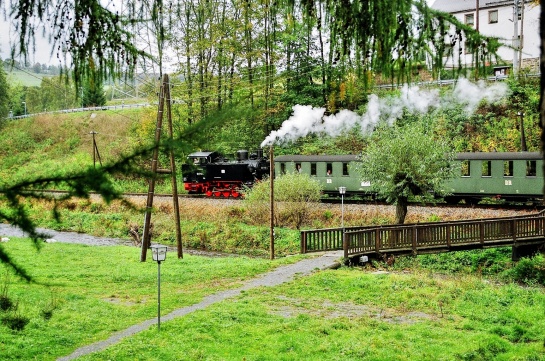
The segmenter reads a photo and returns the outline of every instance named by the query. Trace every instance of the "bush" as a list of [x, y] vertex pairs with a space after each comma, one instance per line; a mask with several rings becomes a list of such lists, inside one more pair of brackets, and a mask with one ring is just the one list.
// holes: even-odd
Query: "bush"
[[[312, 208], [312, 204], [320, 200], [322, 188], [320, 183], [306, 174], [294, 172], [285, 174], [278, 177], [274, 180], [274, 188], [275, 208], [274, 217], [276, 226], [287, 226], [300, 229], [303, 224], [308, 221], [309, 215]], [[269, 218], [270, 208], [270, 179], [255, 184], [253, 188], [245, 192], [245, 202], [247, 206], [251, 211], [249, 213], [254, 222], [263, 223]]]
[[545, 285], [545, 255], [539, 254], [531, 258], [523, 258], [517, 262], [517, 264], [511, 269], [507, 271], [507, 275], [514, 280], [526, 284], [536, 284]]

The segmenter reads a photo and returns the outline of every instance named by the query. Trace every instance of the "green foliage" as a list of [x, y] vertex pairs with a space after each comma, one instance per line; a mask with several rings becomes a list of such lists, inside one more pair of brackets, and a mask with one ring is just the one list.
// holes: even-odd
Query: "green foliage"
[[9, 86], [7, 82], [6, 74], [4, 70], [3, 66], [0, 66], [0, 119], [2, 119], [8, 116], [9, 110]]
[[88, 76], [83, 87], [82, 102], [83, 107], [93, 107], [102, 106], [106, 104], [106, 99], [104, 91], [102, 79], [95, 73]]
[[507, 272], [507, 275], [515, 281], [527, 284], [537, 284], [545, 286], [545, 256], [542, 254], [538, 254], [531, 258], [524, 258], [520, 259], [512, 269]]
[[[288, 172], [275, 178], [274, 185], [274, 197], [275, 203], [278, 202], [275, 206], [275, 224], [279, 226], [291, 226], [299, 229], [307, 219], [313, 203], [319, 201], [321, 193], [321, 184], [316, 180], [307, 174], [294, 172], [292, 173]], [[254, 221], [263, 222], [269, 217], [270, 211], [270, 178], [256, 184], [249, 190], [245, 191], [245, 202], [248, 208], [252, 210], [252, 217]]]
[[[404, 208], [405, 212], [407, 199], [417, 196], [427, 197], [429, 192], [442, 193], [441, 186], [444, 181], [455, 175], [454, 154], [450, 145], [446, 140], [434, 139], [432, 131], [425, 126], [424, 122], [412, 122], [401, 126], [383, 126], [374, 132], [357, 169], [363, 179], [371, 182], [372, 191], [376, 191], [379, 197]], [[401, 214], [397, 221], [402, 224], [406, 215]]]

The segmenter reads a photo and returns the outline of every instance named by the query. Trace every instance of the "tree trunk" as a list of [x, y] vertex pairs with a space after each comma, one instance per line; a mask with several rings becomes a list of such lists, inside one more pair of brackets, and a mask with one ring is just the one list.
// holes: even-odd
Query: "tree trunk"
[[405, 220], [407, 212], [408, 204], [408, 198], [406, 197], [401, 197], [397, 199], [396, 208], [396, 224], [403, 224]]

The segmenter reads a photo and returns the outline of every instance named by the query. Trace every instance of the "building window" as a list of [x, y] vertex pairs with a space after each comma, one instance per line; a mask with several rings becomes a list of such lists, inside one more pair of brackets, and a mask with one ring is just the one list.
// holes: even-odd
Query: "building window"
[[497, 23], [498, 23], [498, 10], [492, 10], [488, 12], [488, 19], [490, 24]]
[[536, 161], [534, 160], [530, 160], [532, 161], [527, 161], [526, 170], [526, 176], [529, 177], [535, 177], [536, 175]]
[[285, 174], [286, 172], [285, 167], [285, 163], [280, 163], [281, 174]]
[[312, 176], [316, 176], [316, 163], [311, 163], [311, 174]]
[[469, 26], [474, 26], [474, 14], [472, 13], [470, 14], [465, 14], [465, 24]]
[[296, 163], [296, 172], [301, 173], [302, 171], [301, 167], [301, 163]]
[[349, 174], [348, 167], [348, 163], [343, 163], [343, 176], [348, 176]]

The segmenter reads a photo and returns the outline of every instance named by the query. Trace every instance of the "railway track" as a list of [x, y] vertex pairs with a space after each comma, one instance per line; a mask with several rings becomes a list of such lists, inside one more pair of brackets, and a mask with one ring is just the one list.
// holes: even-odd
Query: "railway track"
[[[545, 210], [545, 204], [515, 203], [503, 203], [481, 204], [451, 204], [438, 202], [432, 203], [411, 202], [408, 206], [447, 208], [469, 209], [508, 210], [529, 210], [540, 211]], [[368, 200], [348, 197], [343, 199], [336, 197], [325, 197], [321, 199], [321, 203], [328, 204], [341, 204], [342, 201], [345, 204], [366, 205], [381, 205], [385, 206], [390, 204], [381, 201], [373, 200]], [[202, 194], [178, 194], [179, 199], [213, 199], [220, 200], [224, 199], [235, 200], [243, 200], [239, 198], [208, 197]], [[146, 198], [148, 193], [128, 192], [123, 194], [125, 197], [134, 198]], [[156, 193], [153, 197], [162, 198], [170, 198], [173, 194], [163, 193]], [[44, 190], [43, 193], [60, 194], [66, 194], [66, 191], [58, 190]], [[98, 195], [97, 193], [91, 193]]]

